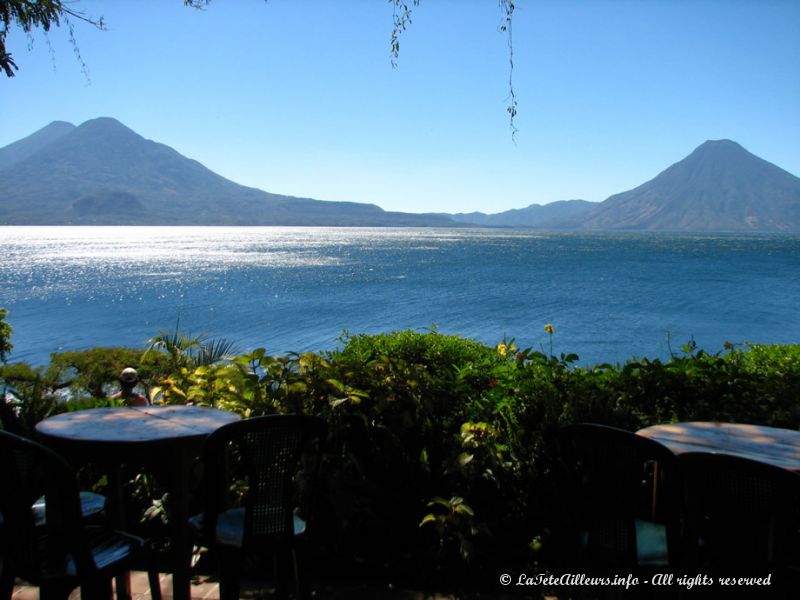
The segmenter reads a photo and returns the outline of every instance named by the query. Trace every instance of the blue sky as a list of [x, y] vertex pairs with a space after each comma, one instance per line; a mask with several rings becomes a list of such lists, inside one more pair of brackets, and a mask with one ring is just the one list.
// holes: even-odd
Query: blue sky
[[104, 17], [109, 30], [100, 32], [76, 23], [77, 44], [89, 71], [88, 81], [74, 57], [65, 28], [29, 38], [13, 29], [6, 41], [21, 68], [15, 79], [0, 79], [0, 147], [19, 139], [56, 119], [79, 123], [98, 116], [113, 116], [144, 136], [166, 144], [236, 182], [281, 194], [374, 203], [388, 210], [415, 212], [499, 211], [572, 198], [599, 201], [643, 183], [706, 140], [728, 138], [796, 175], [800, 174], [800, 3], [795, 0], [519, 0], [514, 22], [514, 87], [518, 100], [517, 134], [512, 141], [508, 120], [508, 50], [506, 37], [497, 30], [503, 18], [496, 0], [422, 0], [412, 13], [412, 25], [402, 36], [397, 68], [390, 64], [391, 3], [379, 0], [214, 0], [204, 12], [183, 7], [181, 0], [95, 2], [84, 0], [74, 5], [90, 15]]

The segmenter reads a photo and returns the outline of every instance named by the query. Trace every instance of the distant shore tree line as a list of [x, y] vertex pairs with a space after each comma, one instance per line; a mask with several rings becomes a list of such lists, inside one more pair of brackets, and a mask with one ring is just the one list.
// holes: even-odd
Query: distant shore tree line
[[[511, 571], [531, 573], [551, 566], [559, 522], [568, 498], [559, 487], [560, 463], [554, 437], [561, 426], [576, 422], [597, 422], [632, 430], [659, 423], [696, 420], [741, 422], [797, 429], [800, 424], [800, 345], [727, 345], [724, 351], [712, 355], [690, 344], [667, 360], [631, 359], [622, 364], [578, 365], [576, 354], [554, 354], [552, 345], [539, 351], [517, 347], [509, 338], [494, 346], [435, 332], [398, 331], [374, 335], [344, 335], [340, 349], [272, 356], [263, 349], [235, 353], [230, 343], [174, 333], [154, 337], [146, 348], [101, 347], [52, 354], [47, 366], [12, 361], [11, 328], [0, 310], [0, 382], [2, 427], [30, 436], [37, 421], [58, 412], [113, 405], [109, 398], [122, 367], [135, 367], [155, 403], [209, 405], [248, 417], [282, 412], [322, 415], [329, 425], [313, 541], [322, 568], [343, 577], [446, 588], [496, 586], [496, 573]], [[141, 527], [154, 527], [160, 495], [151, 485], [149, 495], [130, 495], [144, 518]], [[552, 342], [558, 331], [549, 325], [545, 328]]]

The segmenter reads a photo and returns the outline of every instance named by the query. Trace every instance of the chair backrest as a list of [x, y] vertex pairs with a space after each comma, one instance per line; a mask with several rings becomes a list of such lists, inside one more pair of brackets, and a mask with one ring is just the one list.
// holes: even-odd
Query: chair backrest
[[257, 543], [288, 541], [294, 537], [294, 511], [297, 505], [297, 487], [302, 484], [304, 493], [310, 493], [318, 472], [327, 425], [322, 418], [303, 415], [271, 415], [248, 419], [228, 424], [215, 431], [207, 438], [203, 452], [206, 486], [206, 507], [204, 523], [207, 532], [213, 532], [218, 514], [226, 508], [225, 499], [220, 496], [220, 491], [230, 489], [231, 479], [245, 484], [244, 502], [245, 514], [242, 547]]
[[768, 569], [775, 565], [793, 565], [797, 568], [800, 549], [800, 475], [782, 468], [741, 457], [722, 454], [698, 453], [687, 453], [679, 456], [678, 461], [684, 476], [688, 534], [693, 566], [732, 572], [747, 570]]
[[[581, 533], [584, 550], [588, 547], [595, 559], [611, 563], [635, 565], [639, 562], [643, 550], [637, 540], [637, 526], [641, 537], [645, 524], [661, 524], [670, 538], [677, 537], [677, 504], [675, 500], [675, 457], [669, 449], [657, 442], [618, 428], [590, 423], [580, 423], [563, 427], [558, 434], [562, 461], [571, 477], [572, 488], [567, 490], [567, 496], [572, 498], [575, 524]], [[670, 551], [676, 550], [671, 542]]]
[[[82, 544], [80, 496], [74, 474], [65, 461], [49, 449], [34, 441], [5, 431], [0, 431], [0, 510], [4, 517], [4, 533], [6, 540], [7, 560], [12, 563], [16, 573], [33, 581], [37, 581], [49, 573], [61, 571], [68, 560], [73, 559], [79, 570], [95, 568], [90, 554]], [[43, 526], [36, 527], [32, 505], [42, 496], [45, 500], [46, 520]]]
[[[654, 468], [658, 466], [663, 471], [674, 466], [676, 457], [668, 448], [658, 442], [619, 428], [590, 423], [580, 423], [563, 427], [559, 433], [563, 457], [569, 467], [574, 468], [579, 476], [583, 493], [594, 498], [593, 506], [604, 512], [634, 513], [639, 516], [657, 520], [659, 506], [653, 506], [652, 486], [656, 484]], [[660, 476], [670, 474], [662, 472]]]

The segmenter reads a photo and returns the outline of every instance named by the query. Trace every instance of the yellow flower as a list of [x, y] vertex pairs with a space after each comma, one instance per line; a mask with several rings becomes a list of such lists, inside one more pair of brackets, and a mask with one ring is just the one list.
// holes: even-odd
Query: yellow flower
[[545, 332], [546, 331], [548, 334], [553, 335], [554, 333], [554, 329], [552, 325], [553, 324], [548, 323], [544, 325]]
[[497, 353], [504, 357], [507, 355], [508, 349], [507, 345], [505, 343], [501, 343], [497, 345]]

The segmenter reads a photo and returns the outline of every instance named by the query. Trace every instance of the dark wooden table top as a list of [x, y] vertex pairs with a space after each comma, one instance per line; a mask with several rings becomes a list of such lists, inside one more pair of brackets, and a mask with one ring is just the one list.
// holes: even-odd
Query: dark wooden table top
[[711, 422], [687, 422], [658, 425], [639, 430], [637, 434], [657, 441], [668, 447], [675, 454], [695, 452], [723, 453], [751, 459], [770, 464], [794, 471], [800, 471], [800, 431], [754, 425]]
[[121, 444], [154, 443], [198, 437], [203, 438], [224, 424], [239, 420], [238, 414], [205, 407], [177, 405], [155, 406], [89, 409], [65, 413], [50, 417], [37, 424], [36, 429], [42, 436], [75, 442]]

